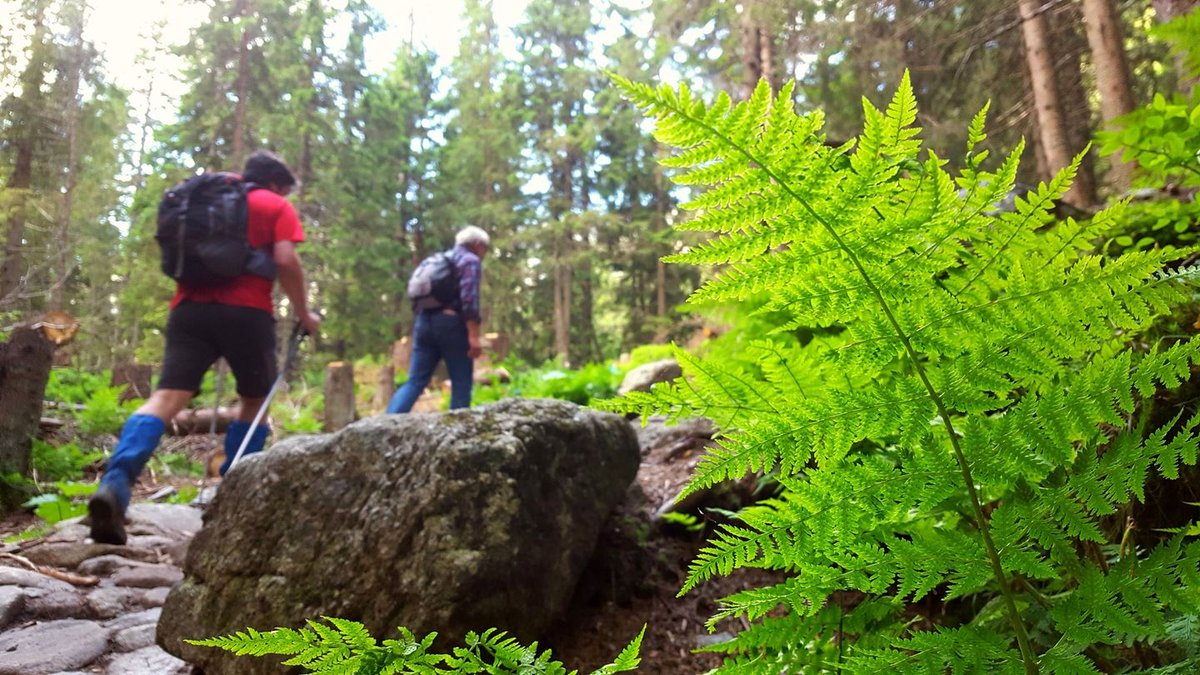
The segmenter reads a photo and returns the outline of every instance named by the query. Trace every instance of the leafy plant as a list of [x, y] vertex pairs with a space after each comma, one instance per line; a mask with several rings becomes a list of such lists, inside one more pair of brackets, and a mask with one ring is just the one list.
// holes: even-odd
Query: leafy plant
[[120, 402], [120, 396], [123, 388], [109, 385], [110, 376], [108, 372], [92, 373], [71, 369], [52, 369], [45, 395], [48, 400], [66, 405], [65, 412], [76, 420], [84, 434], [116, 434], [125, 420], [139, 404], [136, 400]]
[[72, 480], [81, 478], [85, 467], [101, 459], [104, 455], [99, 451], [85, 451], [74, 441], [55, 445], [35, 437], [32, 446], [32, 465], [34, 474], [39, 481], [50, 481]]
[[204, 463], [190, 459], [184, 452], [169, 452], [167, 453], [154, 453], [149, 462], [156, 472], [173, 476], [197, 478], [203, 477], [206, 471]]
[[93, 483], [65, 482], [61, 481], [54, 484], [57, 490], [39, 495], [28, 500], [22, 505], [26, 508], [33, 508], [35, 514], [47, 524], [52, 525], [61, 521], [83, 515], [86, 511], [86, 503], [84, 499], [95, 492], [97, 485]]
[[[1144, 186], [1122, 217], [1123, 224], [1113, 240], [1116, 246], [1123, 248], [1174, 245], [1192, 245], [1197, 242], [1196, 225], [1200, 220], [1200, 205], [1195, 198], [1200, 182], [1200, 156], [1196, 150], [1200, 145], [1200, 98], [1177, 95], [1169, 99], [1160, 93], [1155, 95], [1151, 103], [1115, 120], [1116, 129], [1098, 133], [1103, 154], [1120, 154], [1125, 161], [1137, 162], [1137, 185]], [[1194, 11], [1157, 28], [1154, 32], [1168, 39], [1193, 76], [1200, 76], [1200, 11]]]
[[[808, 344], [764, 341], [753, 346], [754, 369], [724, 358], [678, 355], [686, 376], [675, 383], [604, 404], [614, 411], [712, 417], [722, 429], [717, 445], [700, 462], [685, 494], [752, 471], [776, 471], [784, 492], [743, 511], [738, 522], [723, 527], [694, 560], [681, 592], [742, 567], [762, 567], [787, 572], [786, 582], [725, 597], [711, 623], [738, 616], [753, 625], [730, 645], [722, 671], [977, 672], [1094, 672], [1130, 663], [1131, 653], [1155, 651], [1162, 663], [1190, 658], [1174, 648], [1169, 625], [1200, 613], [1200, 543], [1178, 536], [1119, 546], [1126, 529], [1111, 523], [1129, 499], [1144, 499], [1143, 486], [1152, 472], [1177, 479], [1180, 465], [1196, 463], [1200, 414], [1182, 409], [1160, 427], [1151, 426], [1149, 408], [1158, 389], [1179, 387], [1200, 359], [1200, 339], [1190, 338], [1141, 349], [1132, 339], [1193, 295], [1197, 270], [1179, 250], [1143, 250], [1107, 259], [1091, 243], [1110, 235], [1117, 213], [1105, 210], [1086, 222], [1055, 222], [1049, 210], [1071, 183], [1078, 161], [1015, 202], [1015, 212], [994, 214], [991, 207], [1012, 190], [1022, 146], [986, 169], [985, 108], [970, 122], [968, 155], [954, 177], [932, 150], [922, 158], [915, 99], [907, 74], [885, 112], [864, 101], [865, 129], [856, 140], [833, 149], [824, 143], [821, 113], [795, 114], [790, 83], [775, 96], [764, 82], [745, 103], [720, 95], [711, 105], [697, 99], [687, 86], [654, 88], [614, 77], [619, 88], [657, 121], [656, 138], [679, 151], [662, 163], [681, 172], [675, 181], [698, 189], [685, 229], [712, 232], [713, 239], [668, 260], [724, 267], [689, 303], [764, 301], [759, 314], [774, 317], [774, 331], [819, 330]], [[940, 601], [944, 611], [908, 622], [912, 602]], [[841, 639], [851, 619], [859, 633]]]
[[[549, 650], [539, 652], [537, 642], [525, 647], [499, 630], [489, 629], [481, 634], [470, 632], [465, 636], [465, 647], [455, 647], [450, 654], [430, 652], [437, 633], [431, 633], [419, 639], [407, 628], [399, 627], [400, 639], [388, 639], [378, 643], [360, 622], [324, 617], [325, 623], [309, 620], [305, 629], [280, 628], [264, 633], [251, 628], [230, 636], [185, 641], [193, 645], [220, 648], [238, 655], [283, 655], [292, 656], [283, 665], [303, 667], [306, 672], [319, 674], [352, 673], [359, 675], [385, 675], [397, 673], [421, 673], [431, 675], [441, 673], [519, 673], [523, 675], [567, 675], [561, 662], [553, 661]], [[604, 675], [635, 670], [640, 662], [638, 655], [645, 628], [621, 653], [613, 663], [594, 671], [593, 675]]]
[[499, 400], [509, 397], [538, 398], [550, 398], [571, 401], [582, 405], [614, 395], [620, 383], [621, 372], [612, 363], [589, 363], [578, 369], [568, 369], [551, 362], [537, 368], [528, 368], [521, 365], [512, 365], [508, 370], [515, 373], [510, 383], [496, 383], [474, 388], [473, 393], [473, 403], [480, 404]]

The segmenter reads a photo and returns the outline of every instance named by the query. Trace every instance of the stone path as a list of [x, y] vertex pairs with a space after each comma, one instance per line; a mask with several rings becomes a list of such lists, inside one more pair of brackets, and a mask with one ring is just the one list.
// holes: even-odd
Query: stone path
[[189, 675], [193, 667], [155, 645], [155, 631], [161, 608], [171, 587], [182, 578], [181, 566], [190, 541], [201, 526], [201, 510], [187, 505], [135, 504], [129, 509], [128, 544], [123, 546], [90, 543], [88, 528], [77, 519], [61, 522], [50, 535], [32, 542], [5, 546], [0, 553], [0, 675]]

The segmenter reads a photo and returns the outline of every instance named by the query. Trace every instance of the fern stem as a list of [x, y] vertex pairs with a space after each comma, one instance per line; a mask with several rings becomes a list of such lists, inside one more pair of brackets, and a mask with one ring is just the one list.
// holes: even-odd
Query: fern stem
[[[930, 381], [907, 334], [903, 330], [889, 305], [856, 256], [846, 246], [845, 250], [884, 312], [885, 316], [903, 345], [909, 360], [934, 404], [942, 420], [968, 491], [978, 528], [1003, 597], [1007, 613], [1018, 643], [1026, 673], [1030, 675], [1037, 675], [1039, 671], [1038, 662], [1022, 618], [1017, 607], [1011, 583], [1004, 571], [997, 549], [991, 535], [989, 519], [983, 509], [968, 461], [962, 449], [948, 409], [940, 394]], [[835, 239], [841, 244], [841, 239], [829, 224], [805, 204], [805, 208], [809, 210]]]

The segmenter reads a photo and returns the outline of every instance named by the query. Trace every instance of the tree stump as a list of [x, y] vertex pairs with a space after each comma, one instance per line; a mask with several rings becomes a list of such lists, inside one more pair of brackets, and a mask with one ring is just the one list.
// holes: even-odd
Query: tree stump
[[353, 364], [346, 362], [332, 362], [327, 366], [324, 387], [325, 410], [324, 429], [327, 432], [337, 431], [355, 420], [356, 416], [354, 387]]
[[393, 366], [389, 364], [382, 365], [379, 371], [375, 396], [372, 404], [373, 410], [381, 413], [385, 411], [396, 389], [395, 378], [395, 371]]
[[[8, 342], [0, 344], [0, 475], [15, 473], [23, 477], [30, 477], [32, 440], [38, 432], [42, 413], [42, 404], [56, 346], [40, 330], [27, 326], [19, 326], [12, 333]], [[21, 503], [25, 495], [5, 481], [0, 481], [0, 512], [6, 512]]]
[[407, 372], [411, 356], [412, 347], [410, 338], [406, 336], [394, 342], [392, 348], [391, 359], [394, 372]]

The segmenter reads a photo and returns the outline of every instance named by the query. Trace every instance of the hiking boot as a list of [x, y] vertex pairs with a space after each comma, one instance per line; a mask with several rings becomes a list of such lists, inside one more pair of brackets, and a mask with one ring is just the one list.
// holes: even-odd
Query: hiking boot
[[125, 516], [125, 510], [112, 486], [102, 484], [93, 495], [88, 503], [91, 526], [90, 537], [97, 543], [124, 545], [127, 540], [124, 524]]

